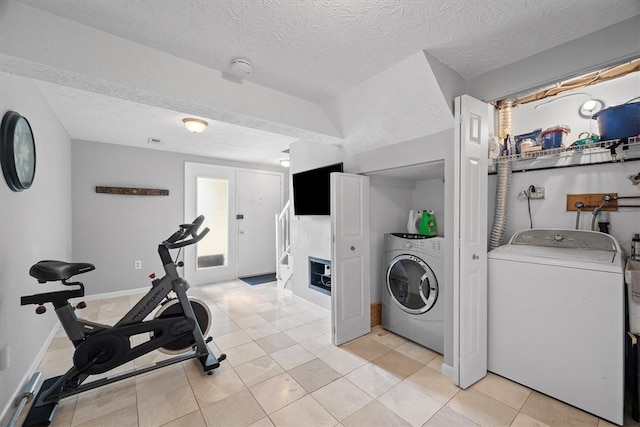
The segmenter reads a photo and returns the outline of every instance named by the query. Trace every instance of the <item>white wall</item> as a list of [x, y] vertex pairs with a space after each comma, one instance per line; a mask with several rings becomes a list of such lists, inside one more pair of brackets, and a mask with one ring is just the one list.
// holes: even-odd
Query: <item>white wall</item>
[[640, 96], [640, 72], [635, 72], [620, 78], [604, 82], [591, 86], [566, 92], [562, 94], [540, 101], [517, 106], [512, 110], [513, 134], [517, 135], [527, 133], [539, 128], [545, 129], [560, 124], [568, 125], [572, 133], [567, 137], [569, 144], [578, 139], [579, 133], [586, 132], [600, 134], [597, 120], [581, 117], [578, 112], [581, 105], [590, 98], [601, 100], [605, 102], [605, 107], [622, 104], [634, 97]]
[[[40, 284], [28, 274], [31, 265], [42, 259], [71, 260], [71, 142], [65, 131], [32, 82], [21, 77], [0, 73], [0, 111], [3, 115], [9, 110], [16, 111], [27, 118], [33, 130], [36, 147], [36, 172], [32, 188], [18, 193], [10, 191], [4, 179], [0, 177], [0, 348], [8, 344], [11, 364], [8, 369], [0, 372], [0, 410], [13, 410], [13, 394], [21, 389], [50, 334], [56, 322], [54, 311], [50, 308], [46, 314], [38, 316], [34, 312], [35, 306], [20, 307], [20, 296], [60, 289], [53, 283]], [[0, 425], [5, 425], [11, 414], [6, 412], [4, 420], [0, 411]]]
[[[327, 310], [331, 309], [331, 297], [316, 290], [309, 288], [309, 257], [331, 260], [331, 227], [330, 216], [294, 216], [293, 197], [292, 196], [291, 213], [291, 252], [293, 260], [293, 279], [292, 292], [296, 295]], [[332, 164], [343, 162], [345, 155], [344, 149], [338, 147], [299, 140], [290, 145], [291, 174]], [[290, 184], [290, 194], [294, 193]], [[346, 168], [344, 172], [349, 172]]]
[[413, 195], [412, 209], [431, 210], [434, 212], [438, 229], [438, 235], [443, 237], [445, 228], [446, 221], [444, 201], [444, 177], [435, 178], [416, 181], [416, 188]]
[[[640, 160], [629, 161], [587, 166], [528, 171], [512, 175], [505, 243], [515, 232], [530, 227], [529, 218], [526, 199], [518, 199], [518, 194], [532, 185], [545, 187], [546, 192], [544, 200], [531, 200], [531, 208], [534, 228], [575, 228], [576, 212], [566, 210], [566, 194], [603, 193], [617, 193], [622, 196], [640, 196], [640, 189], [632, 185], [627, 176], [640, 172]], [[596, 120], [582, 118], [578, 113], [580, 105], [589, 98], [582, 95], [577, 95], [560, 98], [560, 96], [515, 107], [512, 111], [513, 134], [525, 133], [537, 128], [545, 128], [560, 123], [570, 125], [572, 132], [568, 139], [569, 144], [578, 138], [578, 134], [584, 131], [599, 132]], [[621, 78], [565, 93], [587, 93], [597, 99], [603, 100], [607, 106], [623, 103], [640, 94], [640, 73], [636, 72]], [[640, 209], [621, 208], [616, 212], [610, 212], [610, 232], [628, 253], [633, 233], [640, 232]], [[491, 225], [495, 202], [496, 175], [491, 175], [489, 182], [489, 224]], [[589, 230], [592, 216], [590, 212], [586, 212], [581, 215], [581, 228]], [[635, 199], [631, 199], [619, 203], [638, 204]], [[519, 165], [514, 162], [514, 169]], [[590, 156], [577, 155], [582, 158]]]
[[384, 234], [395, 232], [406, 232], [408, 211], [412, 209], [412, 201], [415, 190], [415, 183], [411, 182], [377, 178], [374, 174], [370, 179], [370, 275], [371, 285], [370, 294], [372, 303], [381, 301], [382, 289], [384, 285], [384, 277], [386, 266], [383, 265], [383, 259], [382, 255]]
[[[531, 200], [531, 210], [534, 228], [560, 228], [571, 229], [575, 228], [576, 212], [566, 210], [566, 194], [602, 193], [616, 192], [620, 195], [640, 196], [640, 189], [632, 184], [626, 177], [640, 172], [640, 160], [631, 162], [615, 163], [537, 171], [530, 171], [523, 173], [514, 173], [512, 177], [505, 242], [516, 232], [530, 227], [526, 199], [517, 199], [518, 193], [532, 185], [545, 187], [545, 200]], [[620, 208], [617, 212], [610, 212], [610, 233], [628, 254], [633, 233], [640, 233], [640, 209]], [[491, 175], [489, 180], [490, 194], [489, 205], [493, 211], [496, 180], [496, 175]], [[592, 216], [590, 212], [583, 212], [581, 216], [580, 229], [590, 229]], [[620, 203], [639, 204], [640, 199], [620, 200]]]
[[[74, 140], [72, 145], [73, 187], [73, 257], [75, 261], [91, 262], [96, 265], [96, 270], [87, 274], [85, 283], [87, 294], [101, 294], [145, 287], [149, 285], [148, 273], [162, 274], [162, 267], [157, 254], [157, 245], [175, 231], [177, 225], [184, 222], [184, 163], [188, 161], [251, 169], [270, 170], [286, 172], [283, 168], [251, 164], [101, 143]], [[95, 186], [113, 186], [169, 189], [169, 196], [133, 196], [102, 194], [95, 193]], [[142, 269], [134, 270], [134, 260], [142, 260]], [[288, 198], [288, 184], [285, 177], [284, 199]]]

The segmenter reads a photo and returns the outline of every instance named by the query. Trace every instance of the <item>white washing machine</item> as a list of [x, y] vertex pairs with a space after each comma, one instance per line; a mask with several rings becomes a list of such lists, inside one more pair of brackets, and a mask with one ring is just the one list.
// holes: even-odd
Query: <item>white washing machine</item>
[[620, 425], [623, 423], [624, 377], [624, 298], [623, 255], [616, 240], [608, 234], [578, 230], [533, 229], [520, 231], [514, 235], [509, 243], [490, 252], [488, 258], [488, 370]]
[[444, 315], [442, 286], [444, 279], [444, 239], [440, 237], [429, 237], [417, 234], [390, 233], [384, 235], [383, 250], [383, 274], [384, 280], [382, 292], [382, 327], [442, 354], [444, 350]]

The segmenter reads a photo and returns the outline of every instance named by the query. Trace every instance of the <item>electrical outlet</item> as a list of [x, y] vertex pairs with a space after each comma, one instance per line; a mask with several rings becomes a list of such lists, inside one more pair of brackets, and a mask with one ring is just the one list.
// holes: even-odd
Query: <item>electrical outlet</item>
[[532, 199], [544, 199], [545, 197], [545, 188], [543, 187], [534, 187], [534, 191], [530, 191], [529, 198]]
[[140, 269], [142, 268], [142, 264], [141, 260], [136, 260], [134, 264], [135, 269]]

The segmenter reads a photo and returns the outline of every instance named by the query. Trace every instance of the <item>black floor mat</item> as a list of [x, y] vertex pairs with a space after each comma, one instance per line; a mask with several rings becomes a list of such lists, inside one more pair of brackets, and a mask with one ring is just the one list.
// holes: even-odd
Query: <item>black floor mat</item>
[[260, 275], [240, 278], [240, 281], [241, 280], [250, 285], [255, 285], [267, 283], [276, 281], [276, 274], [274, 273], [270, 273], [268, 274]]

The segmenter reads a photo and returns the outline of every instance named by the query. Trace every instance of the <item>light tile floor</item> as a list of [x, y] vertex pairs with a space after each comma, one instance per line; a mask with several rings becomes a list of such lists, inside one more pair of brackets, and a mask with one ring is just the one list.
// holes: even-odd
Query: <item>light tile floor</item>
[[[223, 351], [229, 356], [211, 376], [204, 374], [195, 361], [190, 360], [62, 400], [54, 419], [52, 426], [254, 426], [360, 426], [491, 426], [610, 426], [608, 422], [491, 373], [469, 389], [461, 390], [439, 371], [443, 356], [377, 327], [368, 335], [336, 348], [330, 341], [330, 321], [327, 313], [297, 298], [279, 292], [274, 283], [252, 286], [236, 281], [191, 288], [189, 294], [202, 300], [210, 307], [213, 321], [210, 346], [218, 355]], [[113, 324], [138, 301], [140, 294], [87, 303], [90, 307], [78, 313], [82, 318]], [[69, 366], [74, 349], [61, 329], [53, 340], [40, 365], [43, 378], [62, 374]], [[170, 357], [155, 351], [115, 370], [122, 371]], [[626, 413], [625, 426], [639, 425]]]

